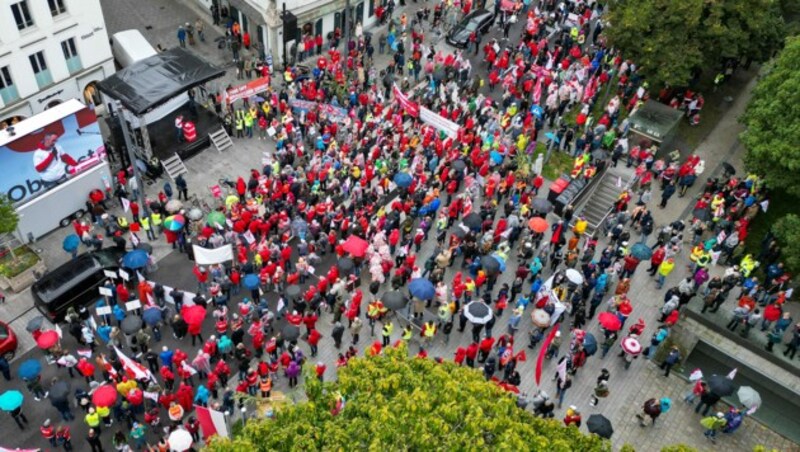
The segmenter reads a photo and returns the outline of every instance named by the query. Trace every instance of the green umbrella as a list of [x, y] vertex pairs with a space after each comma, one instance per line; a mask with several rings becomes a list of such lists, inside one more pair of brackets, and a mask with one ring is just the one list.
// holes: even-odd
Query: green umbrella
[[219, 226], [224, 226], [226, 223], [226, 218], [224, 214], [218, 211], [213, 212], [209, 213], [206, 219], [207, 224], [214, 227]]

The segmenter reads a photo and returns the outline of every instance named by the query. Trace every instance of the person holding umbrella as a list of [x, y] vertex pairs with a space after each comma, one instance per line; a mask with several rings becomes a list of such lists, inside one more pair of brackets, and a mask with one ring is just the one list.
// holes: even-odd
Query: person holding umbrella
[[726, 426], [727, 422], [725, 416], [722, 412], [718, 412], [715, 416], [711, 416], [703, 418], [699, 423], [706, 429], [703, 435], [713, 443], [716, 443], [716, 436], [717, 432], [721, 430]]

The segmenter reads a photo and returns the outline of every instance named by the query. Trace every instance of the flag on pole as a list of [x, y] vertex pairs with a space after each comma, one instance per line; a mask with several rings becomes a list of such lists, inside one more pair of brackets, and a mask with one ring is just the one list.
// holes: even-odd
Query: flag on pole
[[88, 349], [77, 349], [76, 352], [79, 356], [84, 357], [88, 359], [92, 357], [92, 353], [91, 349], [87, 348]]
[[194, 406], [196, 417], [200, 424], [202, 431], [204, 440], [205, 440], [214, 435], [227, 438], [229, 437], [225, 416], [222, 412], [198, 405]]
[[63, 332], [59, 325], [57, 324], [55, 324], [55, 330], [57, 334], [60, 339], [63, 339]]
[[126, 213], [130, 210], [130, 202], [127, 198], [123, 197], [121, 197], [120, 199], [123, 208]]
[[559, 378], [562, 382], [566, 380], [567, 372], [567, 361], [568, 361], [566, 357], [563, 357], [559, 362], [556, 369]]
[[153, 376], [149, 370], [140, 364], [134, 361], [122, 353], [122, 352], [119, 348], [115, 346], [114, 349], [128, 376], [137, 380], [145, 380], [150, 379], [155, 380]]
[[733, 380], [735, 377], [737, 373], [738, 369], [736, 368], [734, 368], [727, 376], [728, 379]]

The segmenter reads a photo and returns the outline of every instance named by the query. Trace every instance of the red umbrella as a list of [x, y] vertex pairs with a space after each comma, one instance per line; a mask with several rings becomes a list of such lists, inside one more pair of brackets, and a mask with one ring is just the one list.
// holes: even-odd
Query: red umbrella
[[618, 311], [624, 315], [626, 316], [630, 315], [633, 309], [631, 304], [629, 300], [625, 299], [618, 307]]
[[781, 307], [776, 304], [769, 304], [764, 310], [763, 316], [766, 321], [776, 321], [782, 316], [782, 312]]
[[345, 251], [349, 253], [354, 257], [359, 258], [364, 257], [369, 246], [369, 243], [365, 240], [355, 235], [350, 235], [347, 239], [342, 246]]
[[59, 337], [56, 331], [52, 330], [48, 330], [40, 334], [36, 341], [38, 347], [44, 350], [48, 349], [56, 345], [59, 341]]
[[116, 388], [108, 384], [104, 384], [106, 385], [99, 386], [95, 391], [92, 396], [92, 402], [95, 406], [102, 407], [109, 407], [115, 404], [117, 399], [117, 392]]
[[622, 328], [622, 323], [618, 316], [612, 313], [608, 312], [603, 312], [599, 314], [598, 320], [601, 326], [605, 329], [609, 331], [618, 331]]
[[545, 339], [540, 349], [540, 352], [537, 358], [537, 362], [535, 372], [535, 379], [537, 386], [540, 384], [540, 380], [543, 368], [543, 361], [547, 350], [550, 344], [553, 340], [556, 334], [559, 330], [560, 324], [556, 324], [548, 335]]
[[185, 322], [189, 325], [194, 325], [201, 324], [205, 318], [206, 314], [206, 309], [199, 305], [195, 305], [193, 306], [184, 306], [181, 313]]
[[549, 227], [549, 226], [546, 220], [540, 217], [533, 217], [528, 223], [529, 228], [533, 231], [537, 233], [542, 233], [546, 231]]

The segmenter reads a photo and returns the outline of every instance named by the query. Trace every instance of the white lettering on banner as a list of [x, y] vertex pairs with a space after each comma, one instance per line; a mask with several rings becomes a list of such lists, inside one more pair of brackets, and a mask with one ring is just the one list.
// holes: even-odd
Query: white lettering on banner
[[[195, 305], [193, 300], [196, 294], [189, 292], [185, 291], [181, 291], [183, 296], [182, 305], [187, 306], [191, 306]], [[173, 299], [172, 294], [173, 288], [165, 285], [161, 285], [164, 291], [164, 300], [172, 304], [175, 304], [175, 300]], [[153, 281], [147, 281], [148, 285], [149, 285], [154, 289], [157, 283]]]
[[257, 94], [268, 90], [269, 86], [269, 77], [261, 77], [239, 86], [232, 88], [227, 91], [227, 102], [232, 103], [239, 99], [249, 98], [257, 95]]
[[424, 107], [420, 108], [420, 118], [426, 123], [446, 133], [449, 137], [454, 138], [457, 136], [460, 126], [456, 123], [447, 119], [440, 115]]
[[195, 261], [197, 265], [210, 265], [233, 260], [233, 254], [231, 245], [230, 244], [217, 248], [209, 249], [194, 245], [193, 246]]

